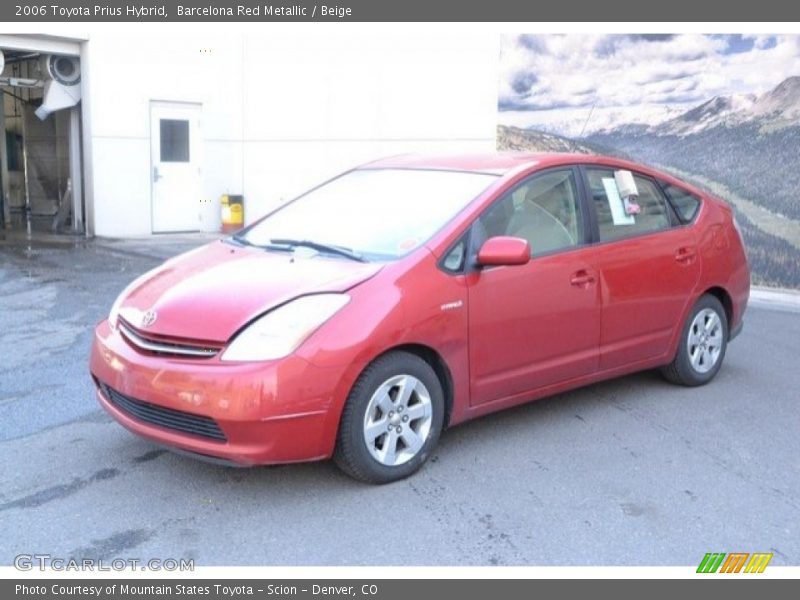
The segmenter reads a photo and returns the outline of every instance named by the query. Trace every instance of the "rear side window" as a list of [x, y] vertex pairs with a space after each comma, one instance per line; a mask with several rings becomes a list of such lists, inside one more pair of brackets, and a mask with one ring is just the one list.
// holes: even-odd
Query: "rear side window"
[[701, 201], [698, 196], [678, 187], [668, 183], [662, 182], [662, 187], [682, 220], [685, 223], [692, 221], [697, 213], [700, 206]]
[[590, 168], [586, 171], [593, 204], [597, 215], [600, 241], [609, 241], [666, 229], [671, 226], [670, 213], [663, 195], [651, 179], [634, 174], [634, 180], [639, 193], [636, 203], [639, 207], [639, 214], [626, 214], [622, 200], [617, 191], [613, 170]]

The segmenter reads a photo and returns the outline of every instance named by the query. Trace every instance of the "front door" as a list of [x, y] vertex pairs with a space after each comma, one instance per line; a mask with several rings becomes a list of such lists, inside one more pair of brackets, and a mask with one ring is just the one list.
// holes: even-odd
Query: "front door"
[[152, 229], [153, 233], [195, 231], [199, 229], [199, 210], [201, 197], [200, 138], [200, 105], [168, 102], [152, 102], [151, 107], [151, 141]]
[[532, 260], [524, 266], [490, 267], [469, 272], [466, 279], [469, 297], [469, 348], [471, 380], [471, 404], [476, 405], [512, 397], [593, 373], [598, 368], [598, 355], [601, 302], [598, 276], [593, 267], [595, 247], [584, 245], [587, 231], [578, 192], [576, 169], [562, 168], [535, 175], [500, 198], [473, 225], [473, 248], [489, 237], [504, 235], [524, 238], [531, 244]]

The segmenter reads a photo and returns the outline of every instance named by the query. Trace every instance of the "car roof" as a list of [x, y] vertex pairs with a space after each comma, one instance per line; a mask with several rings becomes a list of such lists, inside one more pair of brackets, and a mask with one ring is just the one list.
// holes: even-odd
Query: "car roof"
[[382, 169], [391, 168], [414, 169], [452, 170], [490, 173], [500, 175], [524, 165], [534, 165], [546, 155], [531, 153], [487, 153], [485, 154], [440, 155], [406, 154], [382, 158], [364, 165], [359, 168], [372, 169]]
[[580, 164], [591, 164], [632, 170], [679, 185], [699, 195], [705, 195], [698, 188], [667, 173], [641, 164], [618, 158], [602, 155], [579, 153], [527, 152], [497, 152], [497, 153], [449, 155], [404, 154], [382, 158], [362, 165], [357, 169], [414, 169], [459, 171], [491, 174], [501, 176], [515, 174], [521, 171], [537, 170], [554, 166]]
[[[391, 168], [408, 169], [453, 170], [459, 171], [482, 172], [500, 175], [517, 170], [522, 167], [543, 167], [565, 164], [588, 163], [615, 165], [633, 164], [622, 160], [600, 155], [560, 153], [547, 153], [500, 152], [496, 153], [451, 155], [404, 154], [379, 159], [361, 166], [360, 169], [387, 169]], [[639, 165], [635, 165], [639, 169], [644, 169]]]

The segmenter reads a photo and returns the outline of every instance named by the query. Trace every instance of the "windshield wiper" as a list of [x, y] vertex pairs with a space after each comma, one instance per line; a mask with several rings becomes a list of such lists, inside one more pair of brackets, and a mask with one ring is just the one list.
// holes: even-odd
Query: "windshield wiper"
[[253, 246], [252, 242], [243, 237], [239, 234], [233, 234], [227, 239], [239, 245], [244, 246]]
[[367, 262], [367, 260], [360, 254], [348, 248], [307, 240], [300, 240], [284, 238], [278, 238], [274, 239], [270, 239], [270, 244], [281, 246], [286, 246], [291, 248], [298, 247], [306, 247], [321, 252], [339, 255], [358, 262]]

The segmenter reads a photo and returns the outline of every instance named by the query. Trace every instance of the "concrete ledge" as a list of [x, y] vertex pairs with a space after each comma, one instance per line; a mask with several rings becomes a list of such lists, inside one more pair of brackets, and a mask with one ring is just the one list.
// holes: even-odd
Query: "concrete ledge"
[[750, 294], [750, 304], [757, 307], [768, 308], [781, 309], [800, 312], [800, 291], [781, 288], [770, 288], [758, 286], [752, 286]]
[[30, 245], [42, 246], [55, 245], [72, 245], [84, 243], [89, 239], [82, 235], [74, 234], [59, 234], [34, 231], [30, 235], [25, 231], [0, 228], [0, 245], [12, 247], [22, 247]]

